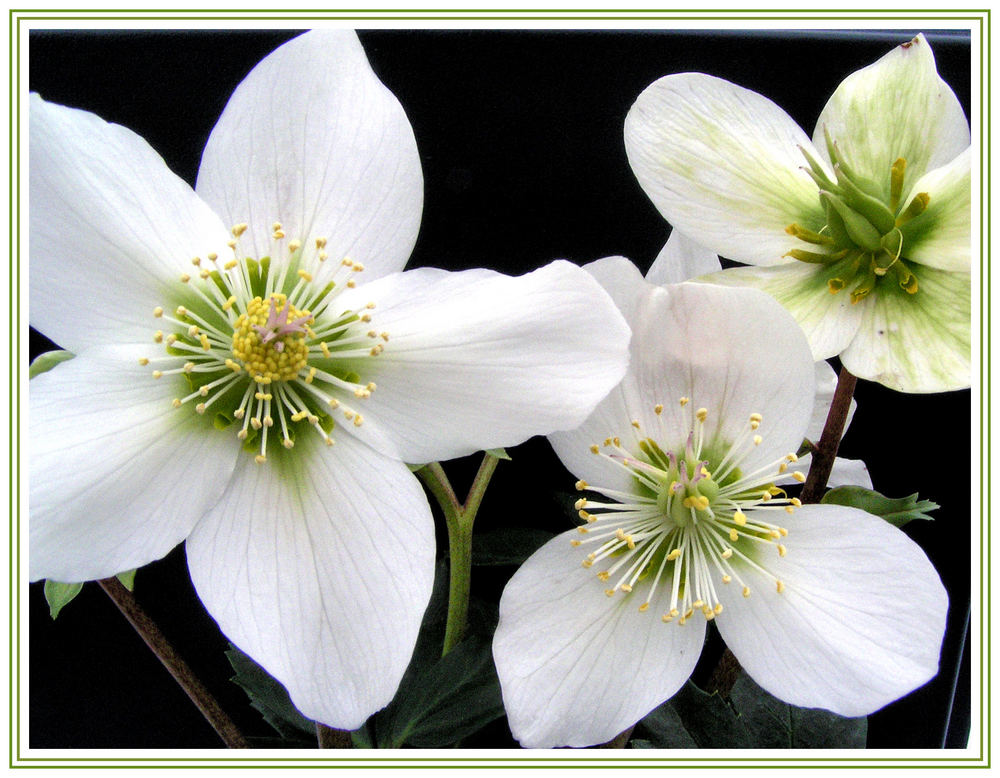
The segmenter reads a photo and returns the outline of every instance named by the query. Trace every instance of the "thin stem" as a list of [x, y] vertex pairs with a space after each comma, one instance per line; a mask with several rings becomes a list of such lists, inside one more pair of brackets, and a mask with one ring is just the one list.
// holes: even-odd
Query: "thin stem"
[[800, 496], [803, 503], [818, 503], [823, 495], [837, 454], [857, 382], [857, 378], [845, 368], [841, 367], [837, 385], [824, 428], [818, 443], [814, 445], [809, 473]]
[[471, 552], [473, 524], [491, 478], [500, 459], [486, 452], [464, 504], [460, 503], [440, 463], [434, 462], [423, 467], [416, 472], [442, 508], [448, 533], [450, 562], [449, 567], [449, 601], [442, 655], [448, 654], [462, 639], [466, 631], [471, 583]]
[[142, 609], [131, 592], [115, 576], [97, 581], [101, 587], [189, 697], [228, 748], [249, 748], [249, 743], [210, 693], [167, 640], [155, 623]]
[[317, 736], [318, 747], [322, 749], [344, 749], [353, 747], [351, 735], [350, 731], [334, 729], [316, 721], [315, 725]]

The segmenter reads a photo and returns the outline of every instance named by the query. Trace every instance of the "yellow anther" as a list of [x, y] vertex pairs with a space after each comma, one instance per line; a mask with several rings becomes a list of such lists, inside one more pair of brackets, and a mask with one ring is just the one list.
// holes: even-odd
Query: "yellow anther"
[[202, 269], [199, 274], [199, 277], [203, 279], [203, 280], [207, 280], [211, 275], [210, 271], [206, 269]]
[[214, 263], [217, 260], [218, 256], [215, 252], [211, 252], [206, 255], [209, 260]]
[[247, 430], [243, 429], [237, 433], [237, 438], [241, 440], [245, 440], [248, 436]]
[[745, 598], [749, 598], [751, 593], [750, 589], [748, 586], [744, 586], [743, 590], [742, 591], [742, 596]]
[[199, 339], [203, 350], [208, 351], [212, 348], [211, 347], [208, 337], [203, 332]]
[[182, 401], [178, 398], [174, 398], [172, 401], [172, 405], [174, 408], [178, 408], [182, 406]]
[[779, 531], [779, 535], [783, 537], [787, 537], [788, 533], [788, 529], [779, 526], [778, 531]]
[[675, 548], [668, 553], [666, 557], [666, 561], [674, 561], [681, 556], [681, 551], [679, 548]]
[[250, 421], [251, 426], [256, 430], [260, 430], [262, 427], [262, 422], [258, 418], [254, 417]]
[[255, 462], [258, 464], [262, 464], [266, 462], [266, 456], [261, 454], [259, 454], [255, 456]]
[[798, 471], [793, 471], [791, 474], [794, 480], [800, 483], [805, 483], [806, 477], [802, 472]]
[[737, 509], [733, 516], [733, 520], [737, 525], [741, 526], [745, 526], [747, 522], [747, 518], [743, 512]]
[[162, 343], [164, 335], [162, 331], [158, 330], [154, 334], [153, 338], [154, 342], [158, 343]]
[[721, 603], [717, 603], [713, 610], [714, 614], [717, 615], [721, 614], [723, 610], [723, 606]]
[[313, 278], [311, 274], [304, 270], [300, 269], [297, 274], [301, 279], [307, 282], [312, 282]]
[[778, 549], [779, 556], [784, 557], [786, 556], [787, 550], [785, 546], [781, 544], [777, 544], [777, 551]]
[[282, 441], [282, 445], [287, 449], [291, 449], [294, 445], [294, 441], [289, 438], [284, 438]]
[[238, 264], [237, 260], [233, 259], [235, 260], [230, 260], [226, 262], [223, 267], [226, 271], [231, 270], [235, 268]]
[[599, 447], [595, 444], [590, 446], [590, 451], [594, 454], [598, 454], [599, 452]]
[[575, 489], [579, 491], [586, 490], [588, 487], [588, 483], [583, 480], [578, 480], [575, 484]]
[[780, 474], [782, 474], [786, 472], [788, 468], [787, 463], [783, 462], [779, 465], [778, 472]]
[[230, 310], [236, 302], [236, 296], [231, 296], [222, 304], [222, 309], [226, 311]]
[[140, 358], [139, 358], [138, 362], [140, 366], [147, 366], [149, 363], [149, 359], [144, 357]]
[[245, 408], [238, 408], [233, 414], [234, 418], [240, 420], [244, 418], [245, 414]]
[[783, 582], [779, 580], [777, 581], [776, 582], [776, 590], [779, 594], [784, 592], [783, 591], [785, 590], [785, 586]]
[[721, 555], [723, 559], [730, 559], [733, 555], [733, 548], [726, 548]]
[[721, 580], [723, 584], [727, 584], [731, 583], [732, 579], [730, 575], [726, 574], [727, 575], [723, 575]]
[[198, 391], [199, 395], [203, 397], [204, 397], [208, 396], [209, 392], [209, 388], [206, 386], [201, 386]]
[[690, 400], [686, 397], [681, 397], [679, 401], [680, 406], [683, 407], [687, 405]]
[[204, 414], [207, 407], [204, 403], [200, 403], [195, 406], [196, 413], [200, 414]]
[[786, 513], [792, 514], [794, 511], [794, 507], [791, 505], [787, 505], [784, 509]]
[[[698, 599], [692, 603], [692, 608], [696, 609], [700, 609], [705, 606], [704, 600]], [[694, 611], [689, 611], [688, 615]]]
[[790, 503], [796, 507], [801, 507], [802, 503], [800, 499], [796, 497], [797, 498], [791, 498]]
[[610, 576], [610, 571], [602, 571], [597, 574], [598, 579], [602, 581], [607, 581]]
[[575, 539], [571, 539], [570, 543], [572, 547], [577, 547], [581, 545], [582, 545], [582, 541]]
[[[288, 245], [289, 253], [294, 253], [300, 249], [301, 245], [300, 241], [296, 240], [292, 240]], [[313, 279], [310, 277], [304, 280], [310, 281]], [[302, 271], [299, 271], [301, 277]]]
[[799, 458], [798, 458], [797, 454], [793, 453], [789, 453], [785, 458], [790, 462], [797, 462]]
[[232, 227], [231, 232], [234, 237], [239, 238], [248, 228], [248, 224], [244, 223], [238, 223]]
[[729, 534], [729, 538], [731, 542], [737, 542], [739, 538], [739, 534], [735, 528], [731, 528]]
[[183, 365], [183, 369], [185, 373], [191, 373], [194, 369], [195, 363], [189, 361]]
[[[592, 566], [593, 562], [587, 559], [585, 559], [581, 562], [581, 566], [586, 569], [588, 569]], [[579, 545], [579, 541], [575, 541], [578, 543]]]
[[662, 618], [661, 616], [661, 621], [664, 623], [669, 623], [672, 621], [673, 617], [668, 614], [663, 614]]
[[188, 329], [188, 335], [192, 338], [196, 336], [200, 333], [200, 329], [195, 325], [191, 325]]
[[705, 407], [698, 409], [695, 414], [696, 417], [699, 422], [703, 422], [707, 419], [708, 411]]
[[749, 418], [751, 428], [755, 430], [758, 429], [762, 421], [762, 416], [758, 413], [752, 413]]
[[186, 273], [182, 273], [179, 279], [182, 283], [188, 283], [190, 280], [191, 276]]
[[629, 593], [633, 590], [632, 589], [631, 585], [627, 584], [622, 584], [620, 588], [624, 592]]
[[[579, 511], [583, 509], [588, 501], [585, 498], [581, 498], [574, 503], [574, 509]], [[585, 516], [582, 518], [586, 518]]]
[[317, 257], [320, 262], [325, 262], [329, 255], [325, 250], [318, 250]]
[[255, 399], [260, 400], [271, 400], [273, 395], [261, 392], [255, 392]]
[[694, 609], [692, 608], [687, 610], [684, 614], [683, 619], [686, 620], [690, 618], [693, 614], [694, 613]]
[[233, 250], [235, 251], [237, 245], [237, 241], [233, 240], [229, 240], [231, 241], [227, 241], [227, 246]]
[[649, 606], [649, 602], [647, 601], [642, 604], [638, 607], [639, 612], [645, 612], [648, 610]]
[[154, 308], [153, 313], [154, 317], [159, 318], [163, 316], [164, 310], [162, 307], [158, 306]]
[[611, 597], [615, 594], [616, 590], [617, 589], [611, 588], [613, 589], [606, 589], [604, 593], [607, 595], [605, 596]]
[[317, 368], [313, 367], [310, 367], [309, 371], [305, 379], [306, 383], [312, 383], [317, 372]]
[[173, 345], [177, 341], [178, 337], [176, 334], [172, 333], [166, 337], [164, 342], [168, 345]]
[[640, 422], [637, 420], [632, 420], [631, 424], [634, 428], [639, 429], [640, 429]]
[[654, 413], [657, 415], [661, 415], [663, 410], [663, 406], [662, 404], [658, 404], [654, 406]]
[[350, 288], [354, 288], [356, 287], [356, 283], [353, 279], [349, 279], [345, 284], [346, 287]]
[[[578, 516], [582, 519], [589, 522], [593, 519], [592, 515], [586, 511], [578, 508]], [[587, 502], [584, 500], [580, 500], [577, 504], [584, 504]]]
[[329, 407], [333, 409], [337, 409], [340, 405], [339, 400], [335, 399], [336, 398], [331, 398], [328, 402]]
[[763, 439], [761, 435], [755, 435], [753, 438], [753, 442], [755, 446], [759, 446]]

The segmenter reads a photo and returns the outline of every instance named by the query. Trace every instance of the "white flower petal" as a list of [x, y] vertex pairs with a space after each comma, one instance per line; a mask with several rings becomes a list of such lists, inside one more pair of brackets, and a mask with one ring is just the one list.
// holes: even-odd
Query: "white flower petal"
[[[844, 485], [856, 485], [869, 489], [873, 488], [871, 478], [866, 464], [861, 460], [853, 460], [837, 457], [834, 461], [827, 483], [828, 488], [832, 488]], [[812, 462], [811, 454], [805, 454], [797, 459], [795, 470], [807, 475]], [[792, 485], [798, 482], [790, 473], [773, 480], [777, 486]]]
[[683, 73], [663, 77], [646, 88], [629, 111], [625, 124], [625, 143], [628, 159], [643, 189], [670, 224], [717, 253], [749, 264], [776, 265], [795, 242], [784, 230], [793, 223], [818, 231], [825, 222], [816, 185], [801, 168], [807, 163], [799, 147], [815, 152], [807, 136], [781, 108], [765, 97], [724, 80], [699, 73]]
[[660, 610], [638, 611], [639, 599], [620, 593], [609, 599], [594, 572], [580, 567], [585, 554], [569, 545], [576, 532], [565, 532], [547, 543], [526, 561], [508, 583], [500, 600], [500, 620], [494, 637], [493, 652], [512, 733], [524, 747], [586, 746], [608, 741], [675, 693], [690, 675], [701, 652], [706, 622], [698, 618], [683, 626], [662, 623]]
[[106, 122], [91, 113], [48, 103], [33, 93], [30, 100], [29, 180], [30, 240], [30, 323], [64, 348], [77, 353], [90, 346], [112, 343], [149, 342], [155, 329], [152, 309], [167, 302], [169, 285], [191, 268], [190, 259], [213, 251], [225, 257], [227, 233], [221, 222], [187, 185], [169, 170], [161, 158], [142, 138], [124, 127]]
[[232, 225], [243, 221], [250, 225], [240, 244], [260, 257], [272, 254], [271, 224], [280, 221], [289, 240], [298, 239], [310, 247], [316, 238], [328, 239], [326, 250], [334, 261], [347, 257], [364, 265], [370, 278], [402, 269], [416, 240], [422, 207], [423, 179], [412, 129], [398, 101], [375, 76], [354, 31], [325, 29], [312, 31], [289, 41], [260, 62], [233, 93], [205, 148], [196, 189]]
[[828, 130], [851, 166], [882, 189], [883, 201], [889, 202], [890, 168], [899, 157], [907, 160], [905, 182], [912, 183], [930, 170], [947, 164], [970, 144], [969, 123], [952, 89], [938, 76], [931, 47], [922, 35], [897, 47], [874, 63], [851, 74], [839, 85], [820, 114], [812, 140], [827, 160], [824, 129]]
[[[549, 436], [557, 455], [576, 476], [596, 485], [628, 490], [631, 476], [591, 453], [589, 447], [609, 437], [620, 437], [627, 448], [640, 436], [650, 436], [666, 449], [683, 449], [697, 408], [704, 407], [708, 414], [705, 423], [706, 449], [729, 445], [748, 427], [750, 414], [759, 413], [765, 418], [760, 431], [764, 441], [744, 458], [744, 471], [799, 449], [811, 410], [814, 391], [814, 369], [807, 343], [789, 315], [766, 294], [752, 290], [730, 289], [711, 285], [688, 283], [666, 287], [647, 286], [630, 321], [633, 331], [630, 368], [622, 382], [575, 432]], [[653, 412], [656, 404], [664, 405], [661, 416]], [[682, 397], [691, 399], [684, 407], [679, 404]], [[780, 359], [781, 370], [774, 369], [775, 359]], [[639, 423], [638, 433], [631, 422]]]
[[433, 582], [435, 544], [431, 513], [417, 480], [403, 464], [385, 458], [346, 435], [340, 435], [334, 448], [325, 448], [317, 436], [305, 436], [287, 456], [274, 456], [261, 466], [242, 456], [228, 492], [193, 532], [186, 545], [191, 574], [200, 598], [225, 634], [288, 688], [293, 704], [305, 715], [338, 729], [354, 729], [391, 700], [410, 659]]
[[376, 382], [377, 389], [361, 408], [364, 416], [391, 435], [394, 446], [389, 452], [412, 464], [450, 458], [483, 449], [514, 445], [531, 436], [576, 427], [621, 378], [627, 363], [628, 328], [611, 300], [589, 274], [561, 260], [517, 279], [484, 269], [452, 273], [426, 267], [368, 283], [343, 299], [350, 308], [352, 300], [374, 300], [373, 325], [390, 333], [383, 354], [365, 362], [363, 380]]
[[792, 705], [824, 708], [845, 716], [865, 715], [914, 690], [936, 674], [949, 599], [935, 571], [921, 549], [902, 532], [881, 519], [859, 510], [837, 506], [807, 505], [787, 517], [787, 556], [781, 559], [771, 546], [764, 546], [756, 557], [766, 568], [775, 572], [786, 586], [779, 595], [774, 580], [742, 565], [737, 570], [751, 590], [750, 598], [742, 598], [739, 587], [718, 587], [726, 611], [715, 620], [720, 632], [744, 669], [766, 690]]
[[787, 265], [766, 268], [748, 267], [732, 268], [698, 278], [699, 282], [760, 289], [772, 296], [788, 310], [808, 338], [815, 360], [823, 360], [837, 355], [851, 343], [863, 316], [862, 305], [851, 305], [849, 292], [830, 293], [827, 284], [828, 279], [833, 275], [827, 268], [800, 262], [794, 262]]
[[[948, 164], [928, 172], [913, 186], [911, 200], [919, 193], [929, 193], [930, 199], [926, 211], [903, 226], [903, 256], [914, 262], [939, 269], [969, 272], [971, 267], [971, 172], [970, 167], [971, 151], [970, 147]], [[903, 204], [904, 211], [909, 201]]]
[[970, 274], [944, 271], [918, 266], [918, 292], [912, 296], [899, 291], [878, 289], [863, 305], [864, 316], [854, 340], [841, 355], [842, 364], [859, 378], [875, 381], [902, 392], [923, 393], [946, 391], [969, 387], [971, 378]]
[[178, 388], [166, 378], [153, 380], [150, 368], [138, 365], [138, 357], [150, 353], [151, 347], [108, 347], [92, 348], [30, 381], [30, 576], [69, 582], [102, 578], [159, 559], [185, 538], [200, 516], [220, 497], [232, 472], [239, 448], [231, 433], [215, 431], [209, 419], [196, 415], [190, 407], [175, 409], [170, 402]]
[[683, 282], [705, 274], [719, 271], [722, 267], [717, 254], [703, 247], [683, 234], [679, 230], [673, 229], [666, 243], [647, 272], [645, 278], [651, 283], [659, 285]]
[[[821, 360], [815, 363], [815, 370], [816, 390], [812, 416], [806, 431], [805, 438], [813, 442], [818, 442], [822, 433], [836, 389], [838, 378], [836, 371], [826, 362]], [[844, 426], [844, 433], [849, 427], [857, 407], [857, 401], [852, 398]]]

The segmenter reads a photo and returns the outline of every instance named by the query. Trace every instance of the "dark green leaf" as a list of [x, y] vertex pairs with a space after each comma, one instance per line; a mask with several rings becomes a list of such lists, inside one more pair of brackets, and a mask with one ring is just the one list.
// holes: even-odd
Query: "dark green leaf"
[[377, 722], [378, 742], [380, 747], [398, 748], [407, 745], [417, 747], [446, 747], [455, 745], [463, 738], [503, 715], [503, 707], [498, 680], [493, 665], [489, 641], [474, 637], [463, 642], [422, 672], [409, 674], [386, 713]]
[[633, 738], [627, 743], [627, 748], [638, 749], [653, 749], [658, 747], [649, 740], [643, 739], [637, 739]]
[[753, 747], [760, 748], [865, 748], [867, 739], [867, 717], [845, 718], [825, 710], [799, 708], [782, 702], [759, 687], [747, 674], [743, 673], [737, 680], [730, 695], [731, 705], [739, 714]]
[[508, 565], [520, 565], [533, 553], [545, 543], [555, 536], [551, 533], [540, 529], [524, 528], [507, 528], [476, 534], [473, 539], [472, 560], [473, 565], [487, 566]]
[[699, 747], [697, 743], [685, 728], [680, 716], [669, 700], [652, 711], [640, 721], [636, 728], [636, 732], [645, 735], [647, 739], [642, 738], [632, 739], [630, 743], [632, 748], [672, 748], [691, 749]]
[[707, 694], [689, 681], [669, 702], [677, 713], [686, 731], [700, 748], [745, 748], [751, 746], [746, 730], [741, 724], [737, 715], [718, 693]]
[[75, 355], [69, 351], [61, 350], [54, 350], [38, 355], [31, 363], [29, 367], [29, 380], [52, 369], [58, 364], [73, 358]]
[[64, 583], [51, 580], [46, 580], [44, 584], [44, 594], [49, 607], [51, 619], [56, 619], [61, 610], [79, 594], [83, 587], [83, 583]]
[[858, 508], [874, 515], [879, 516], [895, 526], [900, 527], [914, 519], [932, 520], [928, 513], [938, 508], [938, 504], [928, 500], [919, 500], [917, 493], [898, 499], [888, 498], [875, 491], [869, 490], [859, 486], [841, 486], [828, 491], [820, 501], [824, 504], [833, 504]]
[[293, 705], [287, 692], [282, 685], [268, 674], [249, 657], [234, 646], [225, 653], [236, 674], [230, 679], [244, 689], [252, 704], [284, 740], [298, 742], [307, 741], [314, 747], [316, 743], [315, 723], [302, 715]]

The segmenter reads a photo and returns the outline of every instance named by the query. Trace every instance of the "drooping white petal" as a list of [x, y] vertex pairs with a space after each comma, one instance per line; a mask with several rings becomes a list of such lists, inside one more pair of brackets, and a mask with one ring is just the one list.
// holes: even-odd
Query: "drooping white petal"
[[731, 268], [696, 279], [701, 282], [738, 287], [747, 287], [761, 289], [773, 297], [789, 311], [808, 338], [815, 360], [822, 360], [838, 355], [851, 343], [863, 317], [863, 304], [852, 305], [848, 291], [830, 294], [827, 281], [833, 274], [828, 268], [800, 262], [794, 262], [787, 265], [766, 268], [748, 267]]
[[417, 480], [403, 464], [384, 457], [346, 435], [340, 435], [334, 448], [324, 447], [318, 435], [297, 440], [291, 457], [270, 456], [264, 466], [243, 455], [227, 493], [193, 532], [187, 543], [188, 564], [199, 596], [226, 636], [286, 686], [296, 707], [308, 717], [340, 729], [354, 729], [391, 700], [410, 658], [433, 581], [435, 542], [430, 510]]
[[[971, 146], [950, 163], [927, 173], [913, 186], [911, 200], [919, 193], [928, 193], [931, 197], [925, 212], [903, 226], [903, 254], [908, 260], [939, 269], [969, 272], [971, 268], [971, 173], [970, 168]], [[903, 209], [910, 204], [907, 200]]]
[[190, 259], [213, 252], [226, 257], [228, 235], [218, 218], [190, 187], [169, 170], [159, 155], [138, 135], [119, 125], [108, 123], [91, 113], [50, 103], [33, 94], [30, 99], [29, 183], [30, 239], [30, 323], [64, 348], [77, 353], [97, 344], [149, 342], [156, 328], [152, 309], [165, 304], [168, 285], [177, 283], [181, 274], [192, 270]]
[[683, 234], [675, 228], [646, 274], [646, 280], [653, 284], [662, 285], [672, 283], [680, 283], [721, 269], [721, 264], [717, 254], [703, 247]]
[[839, 85], [819, 116], [812, 140], [828, 162], [824, 130], [834, 139], [852, 167], [881, 189], [883, 202], [888, 202], [890, 182], [889, 170], [898, 157], [906, 160], [906, 182], [914, 182], [928, 171], [947, 164], [970, 144], [969, 123], [951, 87], [938, 76], [931, 48], [922, 34], [897, 47], [874, 63], [851, 74]]
[[845, 716], [867, 715], [923, 684], [936, 674], [949, 599], [935, 571], [922, 550], [901, 531], [881, 519], [859, 510], [837, 506], [807, 505], [787, 517], [787, 556], [781, 559], [771, 546], [764, 546], [757, 557], [767, 569], [774, 571], [785, 585], [780, 595], [773, 580], [742, 565], [737, 570], [751, 590], [750, 598], [743, 598], [739, 588], [721, 586], [718, 590], [726, 611], [715, 620], [720, 632], [742, 666], [764, 689], [792, 705], [824, 708]]
[[815, 153], [806, 133], [781, 109], [765, 97], [724, 80], [699, 73], [683, 73], [663, 77], [647, 87], [630, 110], [625, 123], [625, 143], [628, 159], [643, 189], [670, 224], [718, 254], [750, 264], [775, 265], [795, 243], [784, 230], [794, 222], [818, 232], [825, 222], [816, 185], [801, 168], [806, 163], [799, 146]]
[[[818, 442], [822, 433], [835, 394], [838, 378], [836, 371], [825, 361], [815, 362], [815, 384], [816, 390], [812, 416], [806, 431], [805, 437], [812, 442]], [[852, 398], [844, 426], [844, 433], [849, 427], [857, 407], [857, 401]]]
[[[243, 221], [250, 225], [242, 243], [260, 257], [272, 254], [271, 224], [280, 221], [289, 240], [298, 239], [309, 247], [317, 237], [328, 239], [326, 250], [336, 262], [346, 257], [363, 264], [371, 278], [402, 269], [416, 240], [422, 207], [423, 189], [422, 172], [412, 130], [400, 104], [375, 75], [353, 30], [313, 30], [288, 42], [260, 62], [234, 92], [205, 146], [196, 189], [232, 225]], [[331, 262], [313, 269], [319, 279], [337, 263]]]
[[390, 334], [382, 355], [365, 362], [363, 380], [376, 382], [377, 388], [362, 408], [365, 417], [389, 432], [395, 445], [389, 453], [413, 464], [456, 457], [481, 449], [514, 445], [533, 435], [578, 426], [623, 375], [627, 364], [629, 329], [612, 301], [589, 274], [569, 262], [559, 261], [515, 279], [486, 269], [451, 273], [427, 267], [383, 278], [344, 295], [345, 305], [374, 300], [373, 326]]
[[[944, 271], [925, 267], [917, 267], [919, 291], [912, 296], [898, 290], [880, 288], [863, 307], [864, 316], [854, 340], [841, 355], [842, 364], [857, 377], [875, 381], [902, 392], [923, 393], [946, 391], [968, 387], [971, 379], [971, 343], [970, 274]], [[883, 284], [893, 283], [888, 278]]]
[[150, 367], [140, 367], [138, 359], [154, 350], [151, 346], [111, 346], [91, 348], [30, 381], [30, 576], [69, 582], [97, 579], [140, 566], [163, 556], [186, 537], [198, 519], [223, 494], [240, 448], [231, 434], [213, 429], [210, 419], [196, 415], [191, 407], [173, 408], [170, 402], [180, 388], [167, 377], [153, 380]]
[[[637, 447], [637, 440], [651, 436], [661, 447], [683, 449], [697, 407], [708, 410], [703, 434], [708, 447], [722, 446], [722, 453], [745, 431], [751, 414], [758, 413], [765, 418], [760, 430], [763, 442], [748, 453], [741, 466], [746, 471], [799, 449], [811, 411], [814, 391], [814, 368], [807, 342], [789, 315], [766, 294], [753, 290], [687, 283], [665, 287], [648, 285], [630, 322], [633, 332], [630, 367], [621, 384], [598, 407], [576, 432], [549, 436], [557, 455], [575, 475], [593, 484], [627, 489], [630, 476], [624, 471], [617, 472], [600, 457], [593, 456], [588, 446], [618, 435], [625, 446]], [[653, 408], [662, 403], [662, 414], [658, 416]], [[682, 396], [691, 401], [681, 407]], [[781, 370], [773, 368], [780, 359]]]
[[569, 543], [578, 533], [568, 531], [550, 541], [528, 559], [508, 583], [500, 600], [500, 620], [494, 637], [493, 652], [512, 733], [524, 747], [586, 746], [608, 741], [675, 693], [690, 675], [701, 652], [706, 621], [694, 618], [684, 626], [663, 623], [658, 610], [638, 611], [640, 601], [621, 592], [609, 599], [594, 572], [580, 567], [584, 554]]
[[[836, 457], [827, 480], [827, 487], [832, 488], [845, 485], [856, 485], [869, 489], [873, 488], [871, 477], [866, 464], [862, 461]], [[795, 466], [795, 470], [807, 475], [812, 463], [811, 454], [806, 454], [798, 458]], [[779, 486], [794, 485], [797, 481], [790, 472], [775, 479], [774, 483]]]

